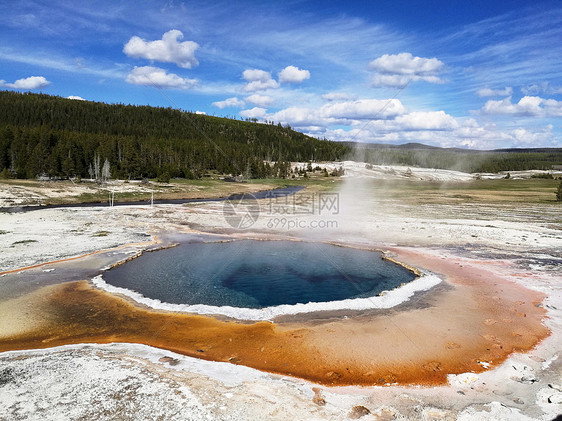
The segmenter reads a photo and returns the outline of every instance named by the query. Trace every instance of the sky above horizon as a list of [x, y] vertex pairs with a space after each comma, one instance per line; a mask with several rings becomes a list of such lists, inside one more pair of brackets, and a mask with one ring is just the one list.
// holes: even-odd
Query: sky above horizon
[[10, 0], [0, 3], [0, 89], [37, 92], [93, 101], [171, 107], [212, 115], [280, 123], [316, 137], [333, 140], [399, 144], [417, 142], [435, 146], [489, 149], [512, 147], [562, 147], [562, 3], [551, 1], [459, 1], [299, 1], [271, 2], [249, 1], [101, 1], [97, 2]]

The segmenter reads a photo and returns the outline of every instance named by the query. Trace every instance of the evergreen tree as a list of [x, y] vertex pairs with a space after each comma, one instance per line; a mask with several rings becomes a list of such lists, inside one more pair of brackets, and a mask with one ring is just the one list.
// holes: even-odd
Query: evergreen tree
[[10, 147], [14, 139], [14, 135], [12, 130], [9, 126], [0, 133], [0, 169], [9, 168], [10, 164]]

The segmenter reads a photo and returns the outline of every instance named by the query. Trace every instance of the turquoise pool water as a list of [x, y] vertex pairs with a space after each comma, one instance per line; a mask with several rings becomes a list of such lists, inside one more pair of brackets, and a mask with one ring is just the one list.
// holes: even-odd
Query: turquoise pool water
[[146, 297], [174, 304], [198, 304], [252, 308], [262, 308], [287, 304], [336, 301], [346, 299], [374, 296], [385, 290], [390, 290], [415, 278], [414, 274], [400, 266], [382, 259], [380, 253], [320, 243], [289, 241], [236, 240], [227, 242], [185, 243], [173, 248], [144, 254], [138, 258], [104, 273], [103, 278], [108, 284], [136, 291]]

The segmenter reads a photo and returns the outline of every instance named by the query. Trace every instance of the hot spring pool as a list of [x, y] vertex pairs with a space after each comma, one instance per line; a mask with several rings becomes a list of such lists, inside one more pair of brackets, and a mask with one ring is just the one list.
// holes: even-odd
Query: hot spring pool
[[167, 303], [187, 305], [224, 306], [254, 309], [287, 305], [327, 302], [375, 296], [386, 290], [391, 290], [416, 278], [412, 272], [394, 263], [383, 260], [380, 253], [326, 244], [292, 241], [272, 241], [237, 240], [228, 242], [184, 243], [176, 247], [142, 255], [138, 258], [110, 270], [103, 274], [106, 284], [135, 291], [145, 297]]

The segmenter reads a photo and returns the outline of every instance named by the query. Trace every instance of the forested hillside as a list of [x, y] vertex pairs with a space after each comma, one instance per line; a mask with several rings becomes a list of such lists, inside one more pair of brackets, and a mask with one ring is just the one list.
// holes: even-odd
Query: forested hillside
[[395, 164], [419, 167], [450, 169], [468, 172], [492, 172], [551, 168], [562, 163], [562, 149], [518, 149], [487, 151], [436, 148], [420, 144], [392, 145], [343, 143], [316, 139], [277, 124], [265, 124], [201, 115], [169, 108], [100, 103], [68, 99], [48, 95], [0, 91], [0, 175], [21, 178], [34, 178], [40, 175], [63, 178], [76, 176], [85, 177], [109, 175], [113, 178], [174, 177], [197, 178], [211, 171], [226, 175], [242, 175], [253, 178], [288, 177], [290, 168], [289, 161], [328, 161], [351, 159], [376, 164]]
[[[350, 148], [340, 143], [318, 140], [279, 125], [255, 123], [208, 116], [167, 108], [108, 104], [66, 99], [42, 94], [24, 94], [0, 90], [0, 171], [19, 178], [33, 178], [39, 175], [66, 177], [78, 176], [89, 177], [91, 172], [99, 171], [106, 160], [112, 177], [127, 178], [156, 177], [164, 173], [172, 177], [194, 178], [213, 170], [221, 174], [244, 175], [255, 178], [287, 176], [289, 166], [286, 161], [335, 160], [343, 158]], [[271, 166], [263, 161], [276, 161]]]

